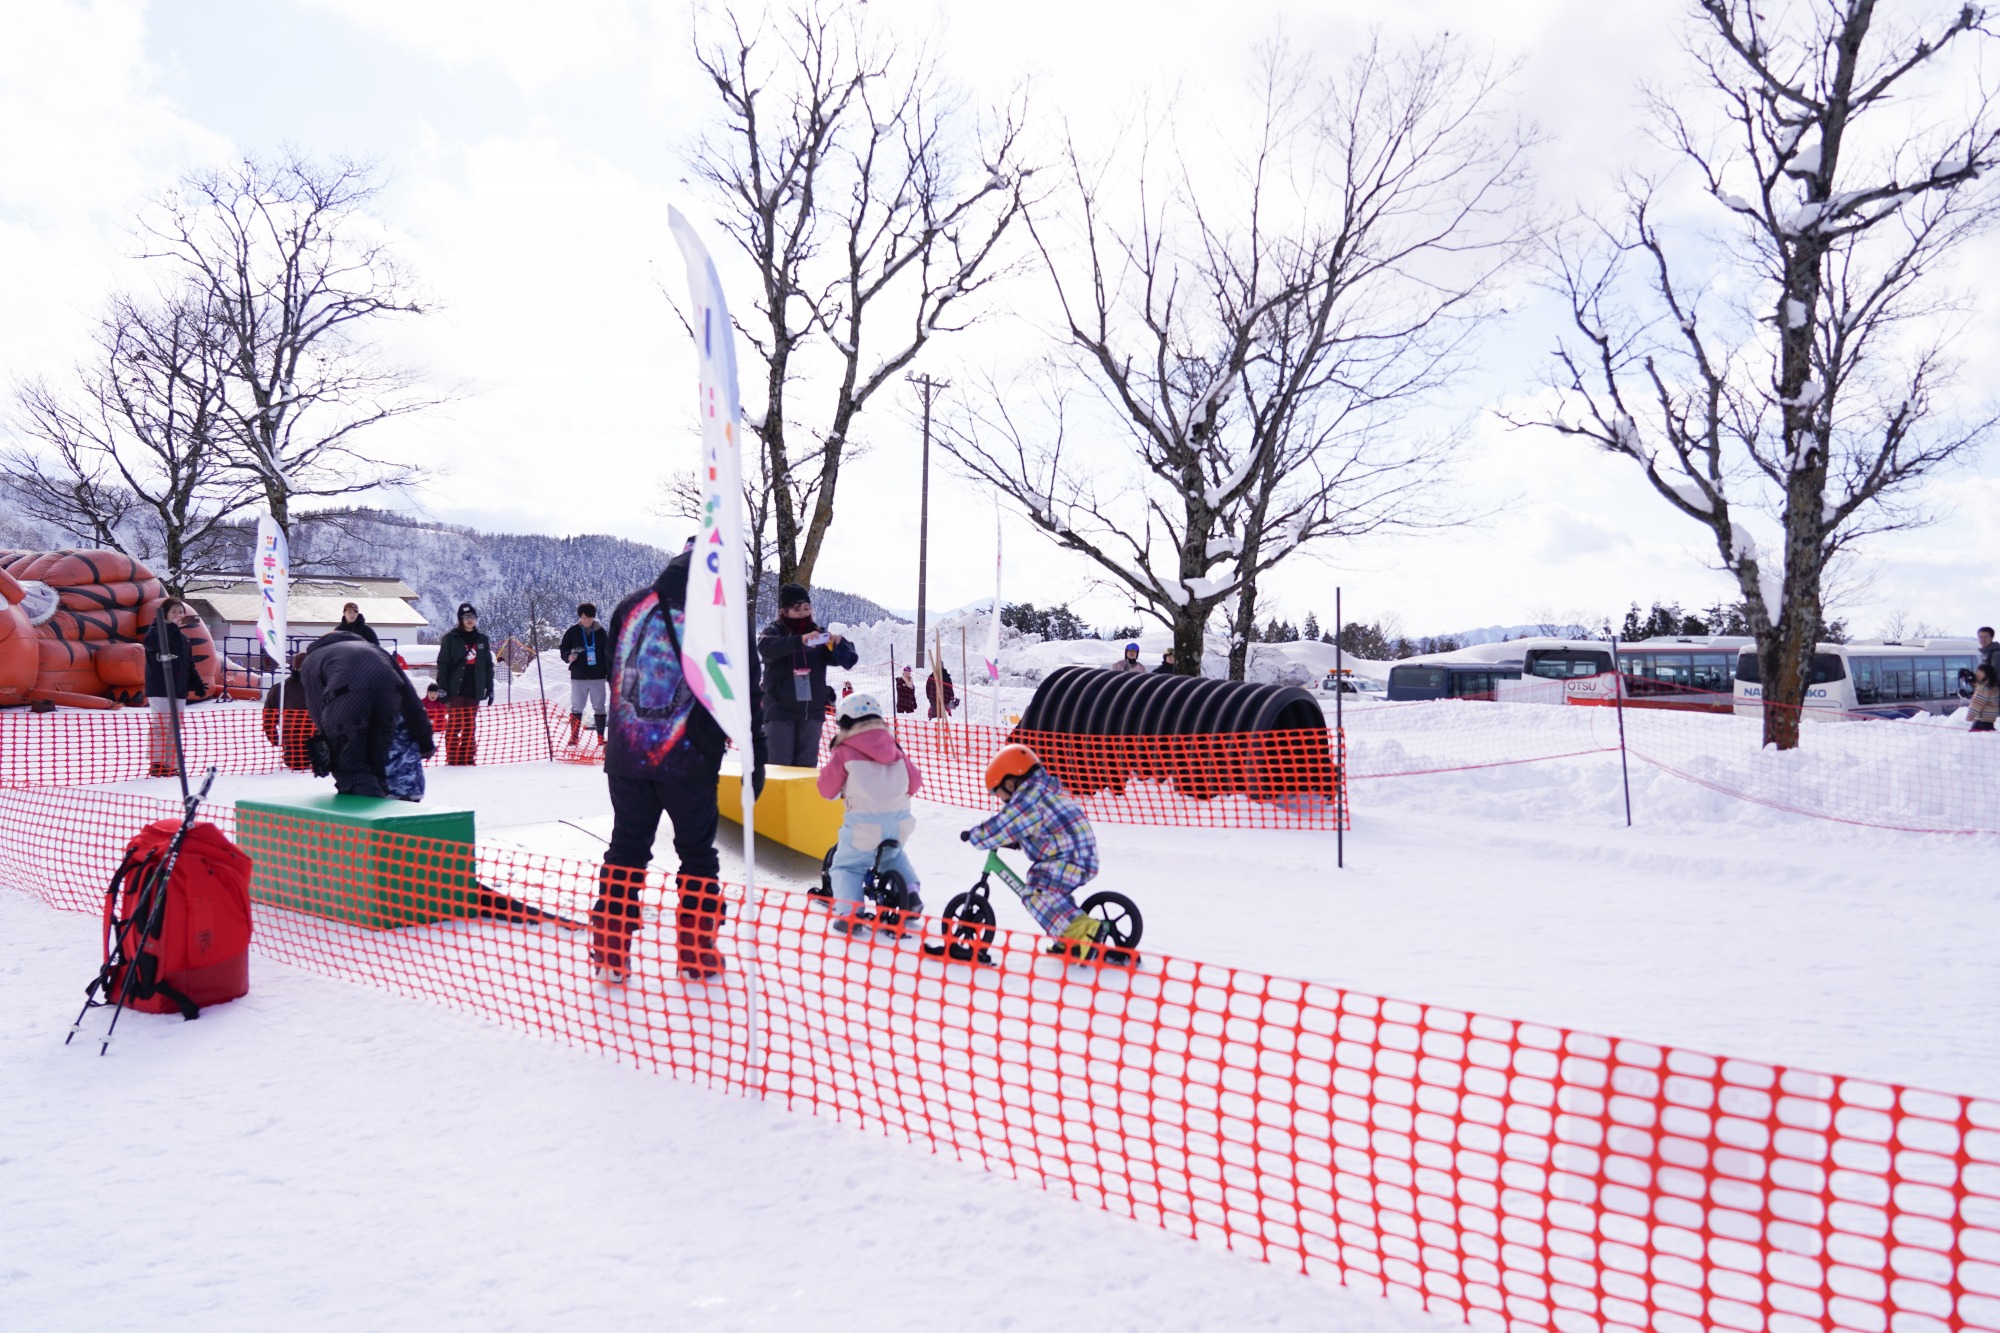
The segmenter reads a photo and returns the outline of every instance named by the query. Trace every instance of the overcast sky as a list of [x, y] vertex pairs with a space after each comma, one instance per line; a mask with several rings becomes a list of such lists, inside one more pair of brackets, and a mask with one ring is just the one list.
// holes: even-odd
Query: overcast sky
[[[732, 277], [710, 204], [686, 186], [682, 151], [714, 109], [688, 66], [689, 7], [607, 0], [113, 0], [9, 0], [0, 18], [0, 382], [65, 372], [108, 292], [134, 279], [132, 220], [138, 205], [186, 169], [284, 145], [379, 160], [390, 181], [379, 210], [439, 312], [388, 339], [391, 352], [460, 394], [453, 406], [395, 427], [383, 444], [438, 470], [415, 504], [437, 518], [514, 531], [606, 532], [668, 544], [688, 528], [657, 513], [661, 480], [692, 461], [692, 361], [660, 289], [683, 281], [664, 218], [670, 202], [696, 217]], [[1393, 40], [1449, 30], [1518, 68], [1511, 88], [1548, 140], [1534, 162], [1544, 201], [1590, 201], [1647, 152], [1639, 87], [1678, 77], [1675, 6], [1578, 0], [1101, 4], [1034, 0], [943, 6], [872, 0], [869, 17], [888, 31], [929, 35], [948, 68], [980, 98], [1026, 85], [1044, 130], [1063, 117], [1086, 135], [1105, 135], [1141, 100], [1226, 109], [1257, 41], [1281, 31], [1331, 65], [1379, 21]], [[1463, 497], [1494, 515], [1474, 529], [1326, 551], [1297, 560], [1266, 588], [1280, 614], [1330, 616], [1337, 582], [1351, 619], [1395, 615], [1411, 633], [1534, 620], [1547, 611], [1613, 612], [1654, 596], [1700, 605], [1734, 594], [1713, 563], [1705, 529], [1664, 510], [1632, 465], [1499, 423], [1489, 408], [1538, 387], [1555, 314], [1525, 291], [1448, 412], [1464, 424]], [[1864, 588], [1843, 608], [1866, 633], [1894, 609], [1959, 633], [2000, 618], [2000, 450], [1939, 482], [1929, 497], [1947, 517], [1927, 530], [1878, 539], [1866, 552]], [[842, 475], [838, 521], [819, 579], [899, 607], [915, 604], [916, 440], [906, 399], [871, 405], [857, 433], [869, 451]], [[938, 463], [934, 470], [931, 604], [951, 607], [991, 593], [992, 501]], [[1008, 521], [1008, 599], [1082, 602], [1099, 622], [1133, 619], [1128, 601], [1090, 588], [1088, 567]], [[2000, 305], [1983, 293], [1965, 348], [1970, 391], [1986, 394], [2000, 338]], [[940, 343], [924, 368], [963, 374], [962, 353]], [[1993, 273], [2000, 251], [1984, 241], [1963, 270]]]

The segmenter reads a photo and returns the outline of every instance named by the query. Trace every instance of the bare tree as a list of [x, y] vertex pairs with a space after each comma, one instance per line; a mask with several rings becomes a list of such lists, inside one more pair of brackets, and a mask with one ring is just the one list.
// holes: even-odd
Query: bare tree
[[[1444, 40], [1397, 54], [1373, 45], [1337, 74], [1323, 78], [1280, 44], [1264, 51], [1257, 88], [1262, 119], [1225, 180], [1200, 179], [1182, 160], [1158, 167], [1149, 137], [1131, 160], [1090, 167], [1072, 139], [1067, 150], [1066, 216], [1033, 216], [1029, 225], [1063, 313], [1064, 359], [1031, 396], [999, 383], [944, 427], [945, 446], [972, 474], [1014, 498], [1045, 533], [1086, 556], [1145, 613], [1171, 629], [1180, 670], [1198, 672], [1211, 615], [1228, 617], [1231, 677], [1242, 678], [1261, 576], [1312, 542], [1453, 521], [1433, 489], [1453, 441], [1407, 426], [1406, 417], [1454, 375], [1494, 273], [1520, 251], [1521, 133], [1500, 123], [1493, 75]], [[1089, 385], [1088, 403], [1124, 446], [1118, 465], [1069, 443], [1075, 393], [1054, 378], [1063, 371]]]
[[172, 596], [182, 596], [193, 576], [221, 572], [238, 542], [232, 519], [254, 500], [257, 491], [228, 466], [223, 376], [216, 354], [224, 334], [204, 293], [188, 290], [153, 305], [119, 297], [96, 331], [94, 355], [78, 369], [74, 384], [59, 389], [42, 380], [26, 386], [19, 398], [18, 430], [34, 445], [6, 451], [10, 488], [24, 513], [94, 546], [122, 551], [155, 570]]
[[288, 528], [294, 500], [349, 496], [408, 485], [423, 475], [417, 465], [370, 452], [363, 436], [372, 427], [439, 402], [416, 393], [412, 373], [384, 363], [368, 340], [385, 320], [424, 313], [410, 280], [365, 210], [381, 189], [369, 167], [340, 159], [326, 165], [290, 153], [272, 163], [249, 158], [233, 168], [197, 174], [167, 196], [147, 225], [156, 257], [176, 263], [206, 297], [224, 337], [222, 410], [233, 464], [255, 480], [274, 519]]
[[[1948, 351], [1955, 305], [1941, 272], [1948, 257], [1994, 218], [1993, 192], [1978, 180], [2000, 157], [1990, 94], [1939, 126], [1921, 123], [1921, 80], [1983, 25], [1979, 8], [1879, 27], [1875, 0], [1770, 9], [1741, 0], [1698, 0], [1691, 56], [1723, 130], [1711, 137], [1689, 118], [1688, 103], [1656, 96], [1656, 113], [1671, 146], [1735, 223], [1726, 239], [1670, 236], [1655, 181], [1630, 182], [1618, 217], [1573, 230], [1555, 249], [1552, 268], [1577, 332], [1557, 350], [1557, 409], [1536, 423], [1638, 461], [1650, 486], [1672, 507], [1709, 528], [1722, 566], [1737, 579], [1758, 652], [1765, 700], [1764, 741], [1783, 749], [1796, 746], [1811, 657], [1826, 614], [1825, 567], [1858, 539], [1924, 521], [1909, 492], [1927, 475], [1969, 453], [1991, 430], [1993, 419], [1959, 420], [1940, 410], [1939, 395], [1955, 373]], [[1758, 512], [1778, 515], [1783, 550], [1762, 550], [1744, 521]], [[1731, 271], [1723, 283], [1711, 276], [1720, 259]]]
[[[833, 521], [840, 468], [852, 449], [855, 420], [874, 396], [909, 366], [935, 336], [965, 327], [973, 298], [1003, 271], [1000, 243], [1023, 207], [1018, 107], [979, 129], [925, 55], [873, 37], [851, 9], [830, 14], [810, 0], [777, 16], [772, 30], [747, 31], [733, 12], [715, 42], [696, 39], [697, 56], [723, 104], [726, 122], [695, 149], [696, 171], [725, 201], [724, 224], [759, 276], [755, 314], [738, 325], [766, 369], [762, 412], [745, 416], [765, 455], [778, 578], [809, 583]], [[802, 379], [824, 412], [811, 426], [798, 401]]]

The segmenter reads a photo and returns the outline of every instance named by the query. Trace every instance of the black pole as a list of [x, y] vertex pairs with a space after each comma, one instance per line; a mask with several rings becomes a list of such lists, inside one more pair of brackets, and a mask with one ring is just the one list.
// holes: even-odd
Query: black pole
[[906, 378], [919, 387], [922, 395], [922, 430], [920, 498], [920, 522], [915, 665], [920, 671], [925, 665], [925, 639], [927, 612], [927, 571], [928, 485], [930, 450], [932, 400], [937, 391], [949, 387], [949, 382], [934, 379], [927, 375], [913, 375]]
[[1610, 639], [1612, 654], [1616, 711], [1618, 719], [1621, 763], [1621, 776], [1623, 789], [1626, 827], [1632, 827], [1632, 815], [1625, 725], [1623, 713], [1624, 675], [1619, 657], [1619, 641], [1615, 633]]
[[1341, 817], [1349, 807], [1348, 776], [1345, 769], [1344, 728], [1344, 658], [1341, 642], [1342, 610], [1342, 591], [1337, 585], [1336, 593], [1335, 645], [1336, 649], [1336, 748], [1338, 805], [1336, 811], [1336, 827], [1337, 869], [1344, 869], [1344, 829], [1345, 819]]
[[[536, 665], [538, 690], [541, 696], [541, 713], [549, 762], [554, 762], [555, 753], [547, 706], [546, 686], [539, 648], [538, 627], [538, 607], [532, 591], [529, 596], [529, 607], [531, 646]], [[509, 696], [511, 702], [511, 669]]]

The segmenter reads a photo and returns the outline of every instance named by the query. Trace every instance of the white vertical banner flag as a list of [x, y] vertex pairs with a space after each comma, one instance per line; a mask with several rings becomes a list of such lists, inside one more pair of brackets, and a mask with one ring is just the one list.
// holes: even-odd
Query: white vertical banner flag
[[282, 676], [287, 664], [289, 560], [287, 539], [273, 517], [268, 514], [258, 517], [253, 572], [260, 596], [258, 631], [263, 650], [277, 665]]
[[699, 371], [697, 411], [701, 427], [702, 519], [691, 563], [681, 644], [682, 671], [693, 693], [735, 743], [741, 760], [746, 863], [752, 858], [754, 724], [749, 705], [747, 570], [742, 509], [741, 424], [733, 328], [715, 267], [702, 241], [682, 213], [670, 206], [668, 221], [687, 268]]

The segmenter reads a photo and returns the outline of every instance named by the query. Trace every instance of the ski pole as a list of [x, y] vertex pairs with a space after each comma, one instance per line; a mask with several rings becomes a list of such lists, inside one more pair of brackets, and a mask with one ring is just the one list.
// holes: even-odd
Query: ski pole
[[[200, 801], [206, 797], [217, 774], [217, 768], [211, 765], [199, 790], [185, 798], [183, 821], [170, 840], [160, 863], [142, 894], [132, 921], [142, 926], [138, 937], [140, 954], [144, 953], [147, 940], [156, 937], [162, 928], [169, 885], [183, 841], [194, 820]], [[118, 996], [111, 1019], [100, 1047], [100, 1057], [107, 1053], [118, 1021], [131, 995], [139, 960], [135, 957], [126, 960]], [[138, 921], [143, 911], [144, 923]], [[123, 952], [122, 939], [118, 948]]]

